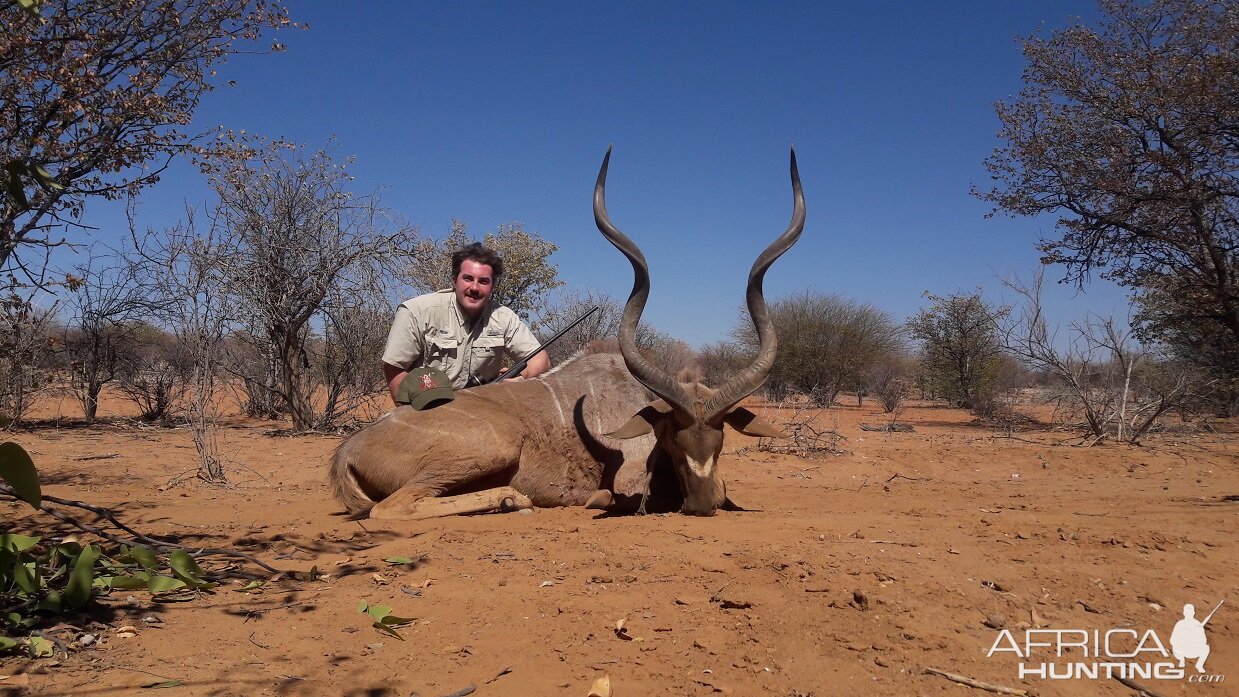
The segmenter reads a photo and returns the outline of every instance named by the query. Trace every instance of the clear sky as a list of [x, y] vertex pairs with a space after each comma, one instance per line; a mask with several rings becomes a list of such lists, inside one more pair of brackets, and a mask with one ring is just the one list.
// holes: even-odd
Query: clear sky
[[[991, 299], [1001, 300], [999, 274], [1031, 275], [1038, 265], [1037, 240], [1053, 234], [1052, 219], [985, 218], [989, 205], [968, 195], [970, 186], [990, 186], [982, 161], [998, 144], [993, 102], [1018, 92], [1023, 64], [1018, 38], [1097, 16], [1093, 2], [1060, 0], [964, 2], [512, 2], [428, 3], [291, 0], [290, 12], [311, 29], [278, 33], [286, 53], [236, 56], [220, 69], [220, 81], [234, 80], [204, 98], [195, 126], [226, 126], [319, 147], [335, 136], [335, 156], [355, 155], [356, 190], [380, 192], [383, 204], [430, 236], [443, 237], [458, 217], [477, 235], [514, 220], [560, 246], [552, 260], [569, 287], [605, 291], [622, 301], [631, 289], [631, 267], [595, 230], [591, 207], [592, 187], [606, 147], [614, 143], [607, 198], [612, 220], [644, 249], [651, 266], [652, 290], [646, 321], [697, 346], [725, 338], [741, 305], [747, 270], [760, 250], [787, 226], [792, 204], [788, 167], [788, 147], [796, 147], [809, 216], [802, 238], [767, 274], [767, 298], [809, 288], [874, 304], [902, 321], [924, 304], [923, 290], [941, 294], [983, 286]], [[208, 197], [202, 177], [188, 166], [179, 166], [141, 198], [139, 224], [162, 228]], [[1082, 295], [1067, 287], [1049, 288], [1048, 310], [1065, 323], [1089, 311], [1126, 317], [1122, 291], [1095, 278]], [[100, 238], [115, 224], [99, 206]]]

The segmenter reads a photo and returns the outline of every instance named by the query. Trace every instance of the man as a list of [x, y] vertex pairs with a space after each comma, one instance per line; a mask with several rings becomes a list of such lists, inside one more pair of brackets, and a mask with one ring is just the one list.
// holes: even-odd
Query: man
[[[394, 401], [405, 375], [416, 368], [440, 369], [457, 389], [488, 382], [497, 378], [505, 356], [519, 360], [538, 348], [539, 343], [531, 331], [511, 309], [490, 302], [491, 294], [502, 273], [502, 261], [494, 251], [474, 242], [452, 255], [453, 287], [419, 296], [404, 302], [398, 307], [382, 359], [384, 374]], [[515, 380], [536, 377], [550, 368], [550, 360], [545, 352], [539, 352]]]
[[1179, 662], [1179, 667], [1184, 667], [1186, 659], [1196, 659], [1196, 669], [1198, 673], [1204, 673], [1204, 664], [1210, 653], [1210, 649], [1204, 629], [1204, 625], [1211, 619], [1212, 613], [1202, 622], [1195, 618], [1195, 608], [1193, 604], [1185, 604], [1183, 611], [1184, 619], [1178, 621], [1173, 629], [1170, 639], [1173, 655]]

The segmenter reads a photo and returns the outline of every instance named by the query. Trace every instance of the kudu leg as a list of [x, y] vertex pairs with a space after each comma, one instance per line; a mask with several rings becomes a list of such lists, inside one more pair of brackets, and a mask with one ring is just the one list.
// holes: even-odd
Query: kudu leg
[[371, 519], [398, 520], [418, 520], [464, 514], [491, 512], [505, 512], [533, 508], [533, 503], [528, 497], [508, 486], [448, 497], [435, 497], [432, 491], [423, 486], [408, 485], [374, 506], [370, 513]]

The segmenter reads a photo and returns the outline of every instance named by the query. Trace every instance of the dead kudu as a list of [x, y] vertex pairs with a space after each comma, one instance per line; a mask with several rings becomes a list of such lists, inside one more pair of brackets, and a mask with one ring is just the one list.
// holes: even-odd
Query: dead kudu
[[534, 380], [486, 385], [457, 393], [455, 401], [423, 412], [403, 405], [344, 441], [334, 455], [329, 476], [336, 496], [352, 514], [378, 518], [409, 519], [499, 509], [509, 505], [560, 506], [586, 505], [621, 512], [677, 509], [692, 515], [711, 515], [729, 501], [717, 462], [723, 446], [723, 423], [749, 435], [780, 436], [779, 430], [737, 404], [761, 385], [773, 364], [778, 344], [762, 293], [762, 279], [772, 263], [795, 243], [804, 227], [805, 209], [794, 151], [790, 158], [795, 210], [788, 228], [758, 256], [749, 274], [746, 301], [760, 341], [757, 358], [716, 390], [696, 382], [681, 383], [641, 355], [636, 346], [636, 330], [650, 290], [648, 267], [640, 249], [611, 223], [605, 206], [605, 183], [610, 157], [609, 150], [598, 175], [594, 198], [595, 220], [603, 236], [629, 258], [635, 273], [634, 287], [624, 309], [619, 340], [621, 356], [598, 354], [581, 355]]

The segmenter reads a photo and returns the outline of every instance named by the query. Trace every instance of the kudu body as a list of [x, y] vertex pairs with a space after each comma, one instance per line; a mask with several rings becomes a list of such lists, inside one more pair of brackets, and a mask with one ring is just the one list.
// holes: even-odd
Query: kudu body
[[634, 269], [634, 287], [624, 309], [619, 338], [621, 356], [598, 354], [581, 356], [534, 380], [487, 385], [457, 393], [454, 401], [426, 411], [401, 406], [341, 443], [329, 469], [333, 492], [351, 513], [381, 518], [412, 518], [427, 499], [507, 485], [539, 506], [585, 505], [620, 508], [639, 501], [643, 513], [651, 496], [693, 515], [711, 515], [728, 501], [718, 464], [723, 442], [723, 423], [749, 435], [780, 436], [778, 429], [737, 404], [761, 385], [773, 364], [777, 341], [761, 290], [767, 268], [798, 239], [804, 224], [805, 210], [794, 152], [790, 158], [795, 210], [787, 230], [761, 253], [750, 271], [746, 300], [761, 345], [754, 361], [715, 390], [697, 382], [681, 383], [640, 354], [636, 346], [636, 330], [649, 293], [649, 269], [639, 248], [610, 222], [605, 205], [605, 183], [610, 157], [609, 149], [597, 179], [593, 204], [596, 222], [604, 237], [628, 257]]

